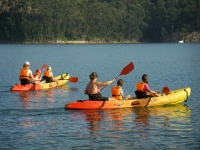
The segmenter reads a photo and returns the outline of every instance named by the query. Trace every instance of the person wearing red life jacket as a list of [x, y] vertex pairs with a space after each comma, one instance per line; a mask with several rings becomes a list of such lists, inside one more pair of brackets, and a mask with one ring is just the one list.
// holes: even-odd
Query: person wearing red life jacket
[[30, 69], [30, 64], [27, 60], [23, 65], [23, 68], [20, 70], [19, 79], [21, 83], [21, 85], [30, 84], [31, 84], [31, 81], [38, 81], [38, 79], [34, 78], [32, 74], [32, 71]]
[[113, 97], [118, 100], [126, 100], [130, 99], [130, 95], [125, 96], [127, 97], [124, 96], [122, 87], [124, 82], [122, 79], [119, 79], [117, 82], [117, 86], [112, 86], [111, 90], [112, 96]]
[[44, 80], [47, 82], [45, 83], [56, 82], [57, 81], [53, 76], [52, 68], [49, 66], [48, 66], [46, 71], [44, 71], [44, 73], [42, 81]]
[[136, 89], [135, 93], [138, 99], [139, 98], [144, 98], [152, 96], [155, 96], [156, 97], [161, 95], [157, 93], [160, 93], [155, 91], [154, 91], [149, 88], [148, 83], [148, 78], [147, 74], [143, 74], [142, 79], [142, 81], [137, 83], [136, 85]]
[[98, 76], [96, 72], [92, 72], [89, 77], [90, 77], [90, 81], [87, 85], [84, 92], [86, 94], [89, 96], [89, 100], [115, 100], [117, 99], [113, 98], [104, 97], [101, 95], [99, 87], [102, 86], [106, 86], [110, 84], [114, 81], [115, 81], [115, 78], [112, 79], [112, 80], [104, 82], [99, 82], [97, 81], [98, 77]]
[[40, 80], [38, 81], [33, 82], [37, 84], [40, 83], [41, 79], [41, 73], [40, 69], [36, 69], [36, 71], [34, 75], [33, 76], [34, 78]]

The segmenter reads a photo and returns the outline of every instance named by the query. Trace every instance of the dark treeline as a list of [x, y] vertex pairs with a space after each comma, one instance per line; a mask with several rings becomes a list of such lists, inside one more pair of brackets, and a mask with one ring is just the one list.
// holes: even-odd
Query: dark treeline
[[0, 42], [44, 42], [60, 40], [67, 41], [78, 40], [76, 41], [111, 42], [115, 41], [120, 42], [128, 41], [131, 42], [135, 41], [144, 42], [161, 42], [165, 41], [165, 38], [177, 33], [190, 33], [194, 31], [200, 31], [200, 0], [0, 0]]

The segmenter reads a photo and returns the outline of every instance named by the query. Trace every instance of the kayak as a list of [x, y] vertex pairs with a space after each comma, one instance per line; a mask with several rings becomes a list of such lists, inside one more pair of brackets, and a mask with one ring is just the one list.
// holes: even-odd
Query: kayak
[[191, 93], [191, 88], [187, 87], [186, 87], [184, 88], [183, 88], [171, 91], [170, 92], [169, 94], [164, 94], [158, 97], [149, 97], [141, 99], [137, 99], [136, 97], [129, 100], [125, 100], [121, 101], [117, 100], [104, 101], [102, 100], [79, 100], [66, 104], [65, 107], [67, 109], [101, 109], [120, 108], [126, 108], [131, 107], [129, 108], [136, 107], [148, 107], [155, 106], [168, 105], [172, 105], [180, 103], [186, 102], [189, 97]]
[[59, 86], [66, 84], [69, 79], [70, 75], [67, 73], [54, 77], [58, 80], [55, 82], [47, 83], [31, 84], [22, 85], [20, 84], [15, 84], [12, 88], [11, 86], [11, 91], [19, 91], [34, 90], [40, 90], [47, 89]]

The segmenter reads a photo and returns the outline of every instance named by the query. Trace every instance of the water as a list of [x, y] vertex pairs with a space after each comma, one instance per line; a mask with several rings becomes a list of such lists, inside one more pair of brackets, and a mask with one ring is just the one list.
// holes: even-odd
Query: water
[[[96, 44], [86, 45], [30, 45], [0, 44], [0, 120], [0, 149], [103, 149], [116, 149], [120, 150], [125, 149], [200, 149], [199, 123], [200, 103], [199, 99], [200, 63], [200, 43], [191, 43], [175, 44], [109, 44], [101, 45]], [[124, 93], [134, 96], [135, 84], [141, 80], [141, 76], [145, 73], [149, 76], [150, 88], [154, 90], [160, 90], [167, 85], [171, 90], [188, 86], [192, 88], [192, 93], [187, 103], [171, 106], [165, 106], [145, 108], [96, 110], [65, 110], [64, 105], [72, 101], [88, 98], [84, 93], [85, 87], [89, 80], [89, 74], [94, 71], [99, 75], [98, 81], [106, 81], [118, 76], [123, 68], [132, 61], [135, 67], [133, 71], [125, 76], [120, 76], [124, 81]], [[55, 76], [67, 72], [71, 75], [80, 78], [77, 83], [68, 83], [63, 86], [47, 90], [39, 91], [11, 92], [10, 87], [16, 83], [19, 83], [18, 78], [20, 69], [25, 61], [30, 61], [33, 73], [37, 68], [41, 68], [43, 64], [47, 64], [51, 66]], [[102, 90], [102, 95], [106, 96], [110, 96], [110, 88], [115, 82]]]

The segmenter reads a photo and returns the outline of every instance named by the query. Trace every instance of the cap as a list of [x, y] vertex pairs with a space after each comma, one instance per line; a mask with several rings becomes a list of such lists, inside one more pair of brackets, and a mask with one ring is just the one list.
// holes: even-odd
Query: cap
[[47, 70], [51, 70], [51, 67], [49, 66], [48, 65]]
[[25, 61], [24, 65], [29, 65], [31, 64], [27, 61]]
[[38, 69], [37, 68], [36, 73], [41, 73], [40, 69]]

